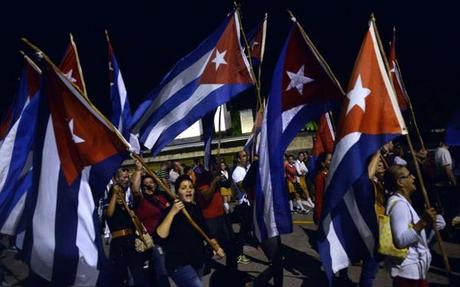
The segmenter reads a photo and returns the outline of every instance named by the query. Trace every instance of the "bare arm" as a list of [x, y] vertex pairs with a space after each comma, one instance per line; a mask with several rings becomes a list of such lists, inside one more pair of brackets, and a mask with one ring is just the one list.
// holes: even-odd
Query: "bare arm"
[[445, 165], [444, 168], [446, 174], [448, 178], [450, 183], [455, 186], [457, 185], [456, 179], [451, 168], [451, 165]]
[[142, 187], [141, 186], [142, 164], [137, 160], [135, 161], [136, 167], [136, 169], [131, 178], [131, 188], [134, 196], [136, 200], [139, 200], [143, 198], [140, 188]]
[[180, 200], [176, 199], [171, 209], [163, 220], [157, 228], [156, 231], [160, 238], [167, 238], [169, 235], [171, 226], [175, 216], [180, 212], [180, 210], [184, 208], [184, 204]]
[[216, 190], [217, 184], [220, 181], [221, 177], [217, 175], [211, 183], [208, 189], [204, 190], [200, 190], [201, 193], [205, 199], [206, 200], [208, 200], [212, 198], [212, 196]]
[[113, 215], [115, 211], [117, 203], [116, 201], [118, 196], [118, 186], [114, 186], [113, 189], [113, 193], [108, 206], [104, 211], [104, 214], [106, 218], [111, 218]]

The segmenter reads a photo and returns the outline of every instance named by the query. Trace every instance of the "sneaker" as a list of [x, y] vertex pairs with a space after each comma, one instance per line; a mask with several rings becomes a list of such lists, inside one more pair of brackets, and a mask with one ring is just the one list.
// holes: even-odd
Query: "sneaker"
[[237, 262], [239, 264], [248, 264], [252, 261], [248, 258], [243, 254], [242, 253], [239, 257], [238, 255]]

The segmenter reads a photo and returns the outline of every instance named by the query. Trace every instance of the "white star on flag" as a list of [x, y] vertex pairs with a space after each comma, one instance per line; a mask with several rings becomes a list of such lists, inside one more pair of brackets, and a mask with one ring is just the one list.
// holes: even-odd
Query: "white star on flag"
[[308, 83], [309, 83], [315, 80], [314, 79], [304, 76], [304, 65], [302, 65], [300, 69], [295, 73], [288, 71], [286, 71], [288, 76], [291, 80], [286, 90], [287, 91], [295, 87], [302, 96], [303, 92], [303, 86]]
[[77, 81], [74, 77], [73, 79], [72, 72], [73, 74], [73, 69], [71, 69], [66, 73], [64, 75], [67, 79], [73, 83], [75, 83]]
[[82, 143], [86, 141], [74, 134], [74, 123], [72, 118], [69, 122], [69, 126], [72, 137], [72, 139], [75, 143], [79, 144], [80, 143]]
[[218, 49], [216, 49], [216, 53], [215, 58], [211, 61], [216, 64], [215, 70], [216, 68], [216, 72], [217, 70], [221, 64], [227, 64], [227, 63], [224, 58], [227, 51], [226, 50], [221, 53], [220, 53]]
[[359, 74], [355, 84], [355, 85], [352, 90], [351, 89], [347, 95], [349, 99], [349, 103], [347, 109], [346, 114], [356, 105], [360, 107], [363, 111], [364, 113], [365, 109], [365, 99], [371, 92], [371, 90], [363, 87], [362, 84], [361, 76]]

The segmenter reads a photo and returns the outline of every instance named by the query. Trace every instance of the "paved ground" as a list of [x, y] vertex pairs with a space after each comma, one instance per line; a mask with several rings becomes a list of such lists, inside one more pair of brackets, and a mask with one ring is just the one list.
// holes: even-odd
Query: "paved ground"
[[[321, 263], [317, 252], [312, 247], [314, 240], [316, 228], [311, 219], [311, 216], [303, 215], [294, 215], [294, 233], [282, 237], [284, 262], [284, 286], [327, 286], [325, 275], [321, 270]], [[243, 286], [240, 279], [245, 278], [249, 280], [257, 275], [267, 267], [267, 261], [261, 250], [251, 247], [245, 246], [244, 253], [253, 261], [249, 264], [245, 265], [239, 265], [240, 274], [231, 274], [226, 271], [221, 260], [215, 263], [212, 272], [204, 277], [205, 286]], [[11, 250], [4, 250], [0, 255], [0, 262], [6, 269], [5, 286], [22, 286], [19, 282], [23, 280], [27, 277], [27, 266], [21, 262], [15, 259], [15, 252]], [[429, 273], [428, 278], [431, 286], [449, 286], [448, 282], [441, 259], [439, 255], [438, 249], [435, 245], [432, 252], [433, 256], [432, 268]], [[460, 231], [457, 230], [456, 239], [447, 240], [445, 244], [454, 276], [454, 280], [460, 279]], [[378, 273], [374, 286], [391, 286], [391, 281], [387, 272], [381, 267]], [[360, 266], [352, 266], [349, 270], [349, 275], [353, 282], [357, 282], [360, 274]], [[460, 286], [457, 281], [453, 283], [450, 286]]]

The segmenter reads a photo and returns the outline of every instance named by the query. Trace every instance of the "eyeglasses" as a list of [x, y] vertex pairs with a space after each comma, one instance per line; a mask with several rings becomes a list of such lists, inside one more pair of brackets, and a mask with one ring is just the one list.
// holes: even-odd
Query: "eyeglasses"
[[408, 175], [400, 176], [399, 179], [409, 178], [412, 177], [412, 174], [409, 173]]

